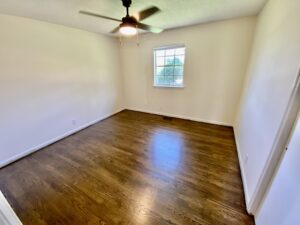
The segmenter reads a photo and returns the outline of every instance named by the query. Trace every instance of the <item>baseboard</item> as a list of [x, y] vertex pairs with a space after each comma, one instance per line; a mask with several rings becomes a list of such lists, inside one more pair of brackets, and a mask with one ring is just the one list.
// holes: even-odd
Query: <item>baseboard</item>
[[108, 114], [88, 123], [74, 129], [65, 133], [64, 134], [47, 141], [41, 144], [26, 150], [25, 151], [14, 156], [2, 162], [0, 162], [0, 168], [1, 168], [18, 160], [26, 156], [44, 148], [54, 143], [67, 137], [84, 129], [101, 121], [118, 113], [124, 110], [124, 108], [117, 110], [112, 113]]
[[166, 113], [159, 112], [155, 111], [147, 110], [143, 110], [136, 108], [132, 107], [128, 107], [125, 109], [135, 111], [152, 114], [164, 116], [173, 117], [175, 118], [189, 120], [199, 122], [212, 124], [216, 125], [227, 126], [232, 127], [234, 125], [227, 123], [211, 120], [207, 120], [201, 119], [195, 117], [191, 117], [179, 115]]
[[0, 190], [0, 224], [3, 225], [22, 225], [21, 221], [19, 219], [7, 201], [5, 197]]
[[248, 192], [246, 179], [244, 165], [244, 161], [242, 157], [242, 156], [238, 139], [236, 135], [236, 130], [234, 126], [233, 125], [234, 133], [234, 134], [236, 145], [238, 156], [240, 168], [242, 180], [244, 193], [245, 197], [245, 200], [247, 211], [250, 215], [253, 215], [252, 212], [249, 211], [249, 201], [250, 201]]

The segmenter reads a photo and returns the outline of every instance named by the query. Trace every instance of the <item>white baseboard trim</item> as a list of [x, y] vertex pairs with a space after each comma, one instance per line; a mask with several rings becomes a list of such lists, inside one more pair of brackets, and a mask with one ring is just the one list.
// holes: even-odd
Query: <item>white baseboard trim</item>
[[128, 107], [125, 109], [135, 111], [152, 114], [158, 115], [171, 117], [175, 118], [188, 120], [205, 123], [213, 124], [215, 125], [228, 126], [232, 127], [234, 125], [224, 122], [222, 122], [211, 120], [200, 119], [195, 117], [191, 117], [179, 115], [166, 113], [158, 112], [159, 111], [144, 110], [132, 107]]
[[64, 134], [47, 141], [41, 144], [26, 150], [25, 151], [14, 156], [4, 161], [0, 162], [0, 168], [1, 168], [18, 160], [32, 153], [42, 149], [54, 143], [71, 135], [84, 129], [101, 121], [118, 113], [124, 110], [124, 108], [123, 108], [121, 109], [120, 109], [101, 117], [100, 118], [90, 122], [74, 129], [65, 133]]
[[236, 145], [238, 156], [239, 162], [241, 173], [242, 180], [244, 193], [245, 197], [245, 199], [247, 211], [250, 215], [254, 215], [253, 214], [249, 209], [249, 202], [250, 202], [247, 185], [245, 171], [244, 165], [244, 161], [242, 157], [242, 154], [240, 148], [239, 142], [235, 132], [236, 130], [234, 126], [233, 125], [234, 133], [234, 134]]
[[22, 225], [22, 223], [17, 216], [5, 198], [1, 191], [0, 192], [0, 224], [3, 225]]

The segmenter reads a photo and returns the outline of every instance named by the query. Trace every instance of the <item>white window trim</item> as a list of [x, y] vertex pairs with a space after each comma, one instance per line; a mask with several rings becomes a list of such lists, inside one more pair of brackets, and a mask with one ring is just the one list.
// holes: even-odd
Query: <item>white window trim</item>
[[[180, 89], [185, 87], [185, 70], [186, 52], [186, 46], [183, 44], [170, 44], [172, 45], [167, 45], [159, 47], [157, 47], [153, 48], [153, 66], [152, 64], [153, 72], [153, 87], [158, 88], [171, 88]], [[172, 49], [175, 48], [185, 48], [184, 60], [183, 65], [183, 84], [181, 85], [159, 85], [155, 83], [156, 65], [156, 54], [155, 56], [156, 51], [161, 50], [165, 50]]]
[[161, 85], [153, 84], [153, 87], [158, 88], [174, 88], [177, 89], [175, 88], [181, 89], [185, 87], [184, 85]]

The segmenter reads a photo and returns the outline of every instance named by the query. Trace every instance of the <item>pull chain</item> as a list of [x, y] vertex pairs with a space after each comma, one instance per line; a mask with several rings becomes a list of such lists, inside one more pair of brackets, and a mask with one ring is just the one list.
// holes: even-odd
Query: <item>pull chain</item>
[[137, 36], [136, 38], [138, 39], [136, 39], [137, 43], [137, 47], [140, 47], [140, 43], [139, 34], [137, 26], [136, 25], [137, 33], [136, 37]]
[[120, 34], [119, 39], [120, 46], [123, 46], [122, 34], [121, 36]]

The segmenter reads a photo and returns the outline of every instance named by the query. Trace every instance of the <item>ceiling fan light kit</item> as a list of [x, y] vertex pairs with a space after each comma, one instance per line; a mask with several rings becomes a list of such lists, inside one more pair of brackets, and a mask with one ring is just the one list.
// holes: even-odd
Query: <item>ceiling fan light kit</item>
[[120, 33], [126, 36], [132, 36], [137, 34], [137, 29], [134, 27], [130, 25], [123, 24], [121, 25], [120, 26], [120, 30], [119, 28]]
[[79, 11], [79, 13], [87, 15], [115, 21], [121, 23], [118, 27], [111, 31], [110, 33], [115, 33], [120, 32], [122, 35], [127, 36], [132, 36], [137, 34], [138, 32], [137, 28], [138, 29], [149, 31], [153, 33], [159, 33], [163, 31], [163, 29], [154, 27], [141, 23], [139, 22], [141, 21], [161, 11], [160, 10], [160, 9], [154, 6], [148, 8], [144, 10], [143, 10], [137, 14], [137, 17], [131, 16], [129, 14], [129, 9], [131, 5], [132, 1], [133, 0], [122, 0], [123, 5], [126, 9], [126, 16], [121, 19], [122, 20], [105, 16], [90, 12], [84, 11]]

